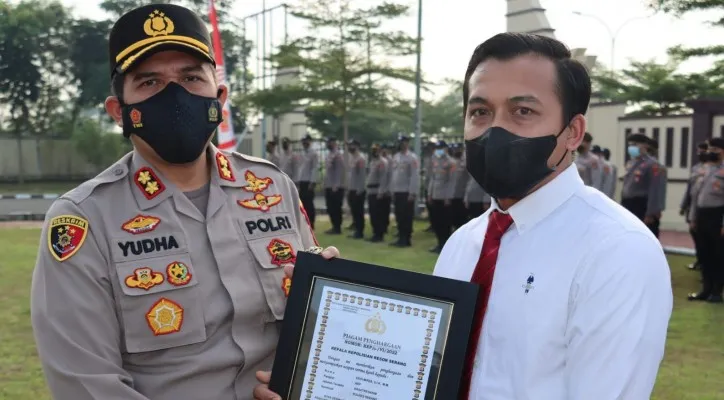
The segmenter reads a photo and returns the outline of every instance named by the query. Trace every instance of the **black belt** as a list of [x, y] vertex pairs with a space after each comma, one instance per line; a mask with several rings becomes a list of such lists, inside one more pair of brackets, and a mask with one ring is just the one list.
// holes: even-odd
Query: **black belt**
[[380, 186], [380, 184], [369, 184], [365, 187], [372, 189], [379, 188]]

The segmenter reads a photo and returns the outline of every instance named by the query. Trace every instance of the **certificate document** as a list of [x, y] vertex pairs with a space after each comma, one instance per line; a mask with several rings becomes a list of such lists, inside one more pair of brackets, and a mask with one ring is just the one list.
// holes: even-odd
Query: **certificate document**
[[325, 284], [321, 289], [321, 300], [315, 322], [309, 319], [308, 324], [314, 324], [309, 358], [306, 362], [306, 371], [299, 398], [306, 400], [337, 400], [360, 399], [370, 400], [425, 399], [430, 377], [434, 351], [438, 346], [438, 335], [444, 310], [433, 306], [405, 301], [392, 297], [384, 297], [384, 291], [373, 293], [350, 290]]

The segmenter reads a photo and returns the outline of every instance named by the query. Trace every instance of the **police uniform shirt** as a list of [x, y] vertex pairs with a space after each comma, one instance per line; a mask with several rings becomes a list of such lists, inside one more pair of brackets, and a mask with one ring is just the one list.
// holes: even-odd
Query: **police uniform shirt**
[[419, 163], [416, 155], [408, 151], [404, 152], [401, 151], [393, 156], [392, 160], [390, 190], [393, 193], [407, 193], [417, 195], [419, 190], [420, 179], [419, 172]]
[[366, 180], [367, 193], [372, 194], [387, 193], [389, 184], [388, 163], [387, 159], [380, 156], [371, 160], [369, 166], [369, 171]]
[[295, 178], [299, 172], [299, 168], [301, 163], [301, 157], [297, 154], [290, 150], [285, 151], [283, 149], [279, 157], [279, 166], [282, 171], [290, 177], [296, 182], [299, 182]]
[[661, 198], [660, 185], [665, 184], [660, 177], [662, 170], [657, 160], [647, 155], [636, 159], [629, 161], [623, 183], [622, 190], [622, 199], [643, 197], [647, 198], [647, 208], [646, 215], [657, 215], [663, 211]]
[[605, 194], [610, 198], [614, 198], [617, 184], [618, 177], [617, 172], [617, 167], [611, 162], [600, 157], [599, 158], [603, 166], [603, 173], [602, 186], [601, 191]]
[[31, 313], [36, 342], [48, 384], [55, 398], [76, 400], [93, 399], [249, 399], [256, 382], [255, 371], [270, 369], [276, 347], [290, 281], [285, 277], [282, 266], [295, 261], [297, 252], [316, 244], [293, 183], [278, 168], [264, 160], [235, 153], [223, 153], [211, 146], [207, 152], [213, 165], [205, 199], [201, 190], [184, 194], [135, 152], [128, 154], [104, 172], [55, 201], [47, 214], [31, 289]]
[[691, 221], [696, 221], [696, 210], [702, 208], [709, 208], [724, 207], [724, 162], [717, 165], [710, 165], [706, 173], [706, 175], [701, 182], [701, 187], [698, 191], [696, 198], [694, 210], [691, 215]]
[[442, 156], [440, 157], [434, 157], [432, 161], [432, 173], [431, 180], [429, 184], [428, 193], [432, 200], [452, 200], [455, 188], [455, 179], [456, 161], [446, 154]]
[[453, 160], [456, 164], [453, 172], [453, 176], [454, 186], [452, 198], [455, 199], [464, 199], [468, 183], [470, 176], [467, 171], [464, 158]]
[[347, 189], [350, 191], [354, 191], [360, 194], [365, 191], [366, 165], [366, 159], [358, 152], [354, 154], [350, 154], [349, 158], [349, 162], [347, 182]]
[[600, 190], [602, 189], [603, 175], [603, 165], [601, 162], [599, 157], [589, 151], [584, 154], [578, 154], [575, 160], [575, 163], [582, 178], [585, 184]]
[[298, 172], [296, 179], [297, 182], [307, 182], [316, 183], [318, 179], [319, 161], [319, 157], [317, 153], [311, 149], [306, 149], [308, 150], [304, 150], [301, 156], [301, 165]]
[[491, 203], [491, 198], [470, 174], [468, 173], [469, 177], [466, 188], [465, 194], [464, 201], [468, 203]]
[[277, 166], [281, 166], [281, 159], [276, 150], [272, 151], [268, 151], [266, 159], [273, 164]]
[[326, 168], [325, 175], [324, 184], [323, 188], [327, 189], [342, 188], [344, 168], [344, 162], [342, 154], [337, 150], [329, 152], [327, 156], [325, 168]]
[[[470, 399], [646, 399], [650, 397], [664, 352], [667, 329], [673, 302], [669, 267], [660, 243], [642, 222], [598, 191], [584, 185], [574, 165], [549, 182], [508, 209], [514, 223], [502, 237], [489, 302], [475, 359]], [[470, 281], [481, 251], [490, 213], [498, 207], [494, 200], [490, 210], [465, 225], [453, 234], [444, 247], [435, 267], [434, 275], [466, 281]]]

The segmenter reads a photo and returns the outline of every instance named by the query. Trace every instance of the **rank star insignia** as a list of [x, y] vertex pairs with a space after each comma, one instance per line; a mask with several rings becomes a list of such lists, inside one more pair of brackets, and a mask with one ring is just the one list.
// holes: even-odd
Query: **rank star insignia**
[[263, 191], [269, 187], [273, 183], [272, 179], [268, 177], [264, 178], [258, 178], [252, 171], [248, 170], [245, 173], [245, 178], [247, 182], [246, 186], [242, 187], [242, 189], [248, 192], [259, 193]]
[[134, 182], [148, 200], [153, 199], [164, 191], [165, 187], [153, 171], [147, 167], [143, 167], [136, 172], [134, 176]]
[[151, 232], [151, 231], [155, 230], [161, 221], [160, 219], [152, 216], [138, 215], [137, 216], [123, 224], [122, 227], [123, 230], [134, 235]]
[[226, 156], [221, 153], [217, 153], [216, 158], [217, 167], [218, 169], [220, 178], [228, 181], [235, 182], [236, 180], [232, 170], [230, 166], [230, 162]]
[[189, 283], [192, 277], [192, 275], [189, 271], [187, 266], [181, 262], [176, 261], [169, 264], [166, 269], [167, 276], [168, 282], [175, 286], [183, 286]]
[[154, 271], [150, 268], [144, 266], [143, 268], [134, 269], [134, 273], [126, 278], [124, 282], [130, 288], [138, 288], [147, 290], [164, 282], [164, 278], [163, 274]]
[[289, 277], [284, 277], [282, 281], [282, 289], [285, 294], [285, 297], [288, 297], [290, 293], [292, 281]]
[[243, 207], [249, 209], [259, 210], [263, 212], [267, 212], [272, 207], [278, 205], [282, 200], [282, 195], [273, 195], [267, 196], [261, 193], [256, 193], [253, 198], [244, 200], [239, 200], [238, 204]]
[[161, 298], [152, 306], [146, 315], [146, 319], [149, 326], [155, 336], [170, 334], [180, 331], [183, 321], [183, 308], [178, 304], [166, 298]]
[[296, 260], [296, 255], [291, 245], [288, 243], [279, 239], [273, 239], [266, 248], [271, 256], [271, 263], [278, 266], [282, 266], [284, 264], [293, 264]]
[[86, 239], [89, 226], [88, 221], [82, 218], [71, 215], [62, 215], [53, 218], [49, 221], [48, 230], [48, 247], [51, 253], [56, 260], [61, 262], [66, 260], [73, 256], [81, 247]]

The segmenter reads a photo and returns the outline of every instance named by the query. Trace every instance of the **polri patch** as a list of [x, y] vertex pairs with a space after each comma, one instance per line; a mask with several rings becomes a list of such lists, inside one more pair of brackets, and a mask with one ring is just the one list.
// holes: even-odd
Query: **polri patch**
[[183, 308], [178, 304], [173, 301], [166, 298], [161, 298], [151, 307], [146, 315], [146, 319], [149, 326], [155, 336], [170, 334], [180, 331], [183, 323]]
[[268, 244], [267, 249], [271, 257], [271, 263], [278, 266], [282, 266], [284, 264], [291, 264], [295, 263], [296, 259], [296, 254], [290, 243], [275, 238]]
[[264, 212], [268, 212], [271, 208], [281, 203], [282, 199], [282, 195], [273, 195], [267, 196], [261, 193], [256, 193], [253, 198], [238, 201], [238, 204], [243, 207], [248, 209], [257, 210]]
[[82, 246], [87, 236], [89, 228], [89, 224], [87, 220], [77, 216], [71, 215], [62, 215], [53, 218], [49, 221], [48, 234], [48, 247], [52, 255], [57, 261], [62, 262], [73, 256]]
[[126, 277], [124, 282], [128, 288], [138, 288], [148, 290], [155, 286], [162, 284], [164, 281], [164, 274], [153, 271], [150, 267], [143, 267], [141, 268], [135, 269], [133, 274]]
[[157, 217], [142, 215], [138, 215], [130, 220], [126, 222], [122, 225], [122, 230], [123, 230], [134, 235], [151, 232], [160, 224], [161, 220]]

